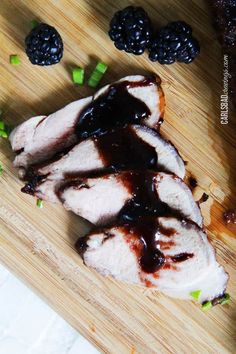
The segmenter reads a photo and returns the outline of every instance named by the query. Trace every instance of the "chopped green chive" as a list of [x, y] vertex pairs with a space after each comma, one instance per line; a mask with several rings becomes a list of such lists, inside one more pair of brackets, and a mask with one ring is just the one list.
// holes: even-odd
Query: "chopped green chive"
[[227, 292], [222, 299], [220, 303], [222, 305], [228, 304], [230, 300], [230, 296]]
[[95, 69], [96, 70], [99, 72], [104, 74], [105, 73], [107, 69], [107, 65], [106, 64], [102, 62], [98, 62]]
[[97, 81], [92, 79], [91, 77], [88, 82], [88, 85], [93, 88], [96, 88], [98, 84], [98, 82]]
[[43, 208], [43, 201], [41, 199], [37, 199], [37, 200], [36, 204], [38, 208]]
[[0, 175], [1, 177], [3, 172], [3, 168], [0, 162]]
[[5, 123], [2, 121], [0, 121], [0, 130], [5, 130]]
[[72, 79], [75, 84], [77, 84], [82, 85], [84, 81], [84, 69], [80, 68], [81, 67], [77, 67], [72, 69]]
[[108, 68], [106, 64], [102, 62], [98, 62], [96, 66], [89, 79], [88, 84], [91, 87], [96, 88], [99, 83], [107, 69]]
[[88, 82], [88, 84], [89, 86], [95, 88], [97, 87], [99, 83], [102, 78], [102, 74], [98, 75], [98, 77], [95, 77], [95, 74], [93, 77], [93, 73]]
[[20, 57], [19, 59], [18, 55], [10, 55], [10, 64], [13, 65], [19, 65], [20, 63]]
[[202, 306], [202, 310], [206, 311], [210, 309], [211, 307], [212, 309], [212, 305], [213, 306], [211, 301], [207, 301], [203, 303]]
[[198, 300], [202, 292], [201, 290], [198, 290], [190, 292], [190, 297], [191, 295], [194, 299]]
[[3, 121], [0, 121], [0, 137], [7, 139], [9, 136], [11, 132], [12, 128], [4, 123]]
[[32, 29], [36, 28], [39, 24], [40, 23], [36, 20], [33, 20], [30, 22]]
[[[0, 120], [0, 137], [7, 139], [8, 138], [10, 134], [12, 129], [2, 120]], [[3, 114], [3, 110], [1, 108], [0, 111], [0, 119]]]
[[8, 138], [8, 135], [6, 131], [2, 130], [0, 130], [0, 137], [4, 138]]

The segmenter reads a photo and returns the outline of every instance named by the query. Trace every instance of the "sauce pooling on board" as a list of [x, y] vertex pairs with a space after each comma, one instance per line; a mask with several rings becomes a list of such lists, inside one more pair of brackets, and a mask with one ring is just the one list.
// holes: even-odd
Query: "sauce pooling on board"
[[128, 126], [129, 127], [117, 129], [94, 140], [94, 141], [99, 152], [100, 158], [102, 159], [106, 169], [108, 172], [125, 170], [126, 169], [156, 169], [157, 165], [157, 154], [155, 148], [150, 145], [137, 136], [136, 132], [132, 127]]
[[128, 81], [122, 81], [109, 86], [107, 90], [95, 99], [80, 113], [76, 129], [76, 134], [80, 140], [86, 138], [93, 136], [99, 136], [117, 127], [123, 127], [129, 124], [137, 124], [142, 123], [143, 119], [148, 118], [151, 114], [150, 110], [144, 102], [130, 94], [128, 88], [143, 87], [155, 84], [155, 78], [146, 78], [145, 80], [132, 82]]
[[226, 210], [223, 214], [223, 218], [226, 223], [226, 224], [230, 224], [231, 223], [236, 224], [236, 211], [233, 209], [230, 209]]

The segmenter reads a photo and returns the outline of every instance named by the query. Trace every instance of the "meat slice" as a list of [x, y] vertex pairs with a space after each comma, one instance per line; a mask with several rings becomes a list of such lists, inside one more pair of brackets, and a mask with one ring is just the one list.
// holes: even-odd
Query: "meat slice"
[[10, 136], [10, 139], [13, 151], [17, 153], [21, 152], [22, 148], [24, 147], [27, 142], [27, 140], [31, 141], [33, 139], [33, 135], [36, 128], [43, 120], [47, 118], [48, 117], [41, 115], [43, 116], [35, 116], [21, 124], [13, 130]]
[[193, 198], [191, 191], [182, 180], [173, 174], [148, 172], [125, 172], [107, 175], [95, 178], [87, 178], [71, 182], [61, 188], [58, 193], [63, 204], [67, 210], [71, 210], [78, 215], [97, 225], [105, 225], [114, 221], [118, 218], [122, 220], [128, 220], [135, 219], [146, 214], [149, 215], [164, 215], [173, 213], [178, 214], [193, 221], [202, 227], [202, 216], [199, 207]]
[[71, 103], [60, 110], [48, 116], [41, 117], [33, 117], [20, 125], [13, 130], [10, 136], [10, 141], [13, 151], [19, 152], [13, 163], [15, 167], [26, 167], [36, 162], [43, 161], [52, 157], [56, 152], [61, 151], [65, 148], [74, 144], [77, 140], [75, 133], [75, 125], [82, 109], [92, 101], [92, 97], [88, 97]]
[[153, 287], [170, 296], [185, 299], [191, 299], [190, 291], [202, 290], [199, 299], [201, 303], [207, 300], [212, 300], [224, 294], [227, 285], [228, 275], [216, 261], [214, 251], [208, 240], [204, 231], [192, 222], [171, 217], [159, 217], [157, 218], [146, 218], [140, 219], [134, 223], [126, 223], [91, 232], [77, 241], [76, 248], [81, 255], [86, 265], [106, 276], [110, 275], [120, 281]]
[[83, 141], [76, 145], [67, 153], [63, 156], [45, 165], [34, 166], [27, 174], [34, 177], [28, 178], [29, 182], [22, 191], [33, 194], [40, 198], [54, 202], [59, 201], [55, 193], [61, 185], [65, 179], [70, 179], [78, 176], [96, 172], [136, 169], [142, 169], [149, 168], [162, 170], [174, 173], [181, 178], [185, 176], [185, 168], [184, 163], [178, 152], [171, 143], [162, 138], [160, 134], [149, 128], [142, 126], [134, 125], [111, 132], [97, 138], [90, 138]]
[[[140, 122], [153, 128], [157, 128], [162, 120], [164, 112], [164, 98], [158, 77], [149, 78], [139, 75], [134, 76], [128, 76], [120, 80], [113, 84], [107, 86], [97, 92], [94, 97], [87, 97], [71, 103], [58, 111], [48, 116], [44, 116], [34, 117], [23, 123], [14, 129], [10, 136], [10, 140], [13, 150], [18, 153], [14, 161], [14, 167], [27, 167], [32, 164], [47, 160], [64, 149], [74, 144], [85, 137], [103, 133], [112, 128], [109, 124], [124, 125], [130, 122]], [[115, 88], [118, 93], [114, 95]]]

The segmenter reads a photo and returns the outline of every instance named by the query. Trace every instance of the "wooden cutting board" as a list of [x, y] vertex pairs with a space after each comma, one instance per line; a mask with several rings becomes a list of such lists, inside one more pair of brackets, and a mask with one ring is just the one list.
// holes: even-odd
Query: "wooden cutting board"
[[[199, 185], [195, 190], [195, 197], [199, 198], [204, 191], [211, 197], [202, 207], [209, 236], [216, 249], [218, 259], [230, 275], [228, 290], [233, 298], [230, 305], [218, 306], [205, 314], [197, 304], [172, 299], [153, 291], [126, 285], [102, 277], [85, 267], [74, 249], [75, 240], [89, 229], [89, 225], [59, 206], [45, 203], [43, 209], [37, 208], [34, 199], [19, 192], [22, 185], [12, 165], [13, 156], [8, 141], [0, 140], [0, 160], [4, 169], [0, 182], [1, 193], [0, 200], [0, 261], [23, 280], [39, 294], [71, 324], [103, 352], [119, 354], [132, 353], [232, 353], [236, 351], [234, 337], [236, 313], [235, 308], [235, 249], [235, 225], [226, 226], [222, 219], [222, 212], [229, 207], [236, 207], [236, 172], [235, 115], [230, 114], [228, 125], [220, 125], [219, 101], [222, 90], [223, 58], [211, 24], [210, 12], [205, 1], [193, 0], [126, 1], [26, 0], [1, 0], [0, 5], [0, 105], [5, 111], [5, 120], [14, 126], [34, 115], [47, 114], [56, 110], [73, 100], [92, 94], [93, 90], [86, 86], [76, 87], [71, 82], [69, 66], [75, 64], [85, 68], [87, 78], [99, 58], [110, 66], [102, 84], [116, 80], [123, 76], [153, 71], [161, 76], [166, 98], [166, 112], [162, 132], [174, 142], [187, 162], [187, 171], [197, 179]], [[201, 56], [191, 65], [179, 64], [164, 66], [149, 61], [146, 55], [136, 57], [116, 50], [107, 35], [108, 23], [113, 13], [129, 4], [143, 5], [156, 25], [164, 25], [173, 20], [182, 19], [191, 24], [201, 44]], [[38, 19], [57, 27], [64, 41], [65, 50], [62, 62], [55, 66], [44, 68], [31, 65], [24, 52], [24, 39], [30, 28], [29, 21]], [[9, 65], [9, 54], [19, 54], [22, 64], [17, 67]]]

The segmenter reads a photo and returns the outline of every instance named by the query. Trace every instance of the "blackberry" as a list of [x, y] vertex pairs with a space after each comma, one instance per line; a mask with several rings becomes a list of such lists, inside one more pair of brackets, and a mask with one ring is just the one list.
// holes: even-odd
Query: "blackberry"
[[161, 29], [158, 34], [151, 42], [149, 48], [149, 59], [152, 61], [157, 61], [161, 64], [171, 64], [176, 61], [186, 63], [186, 64], [192, 62], [197, 55], [198, 55], [200, 51], [200, 47], [198, 42], [192, 35], [192, 29], [189, 25], [182, 21], [176, 21], [169, 24]]
[[62, 39], [60, 35], [55, 28], [49, 25], [41, 22], [38, 26], [31, 30], [31, 31], [28, 35], [25, 40], [26, 52], [32, 64], [44, 66], [58, 63], [61, 59], [63, 54], [63, 44]]
[[110, 37], [114, 43], [117, 49], [126, 51], [126, 52], [135, 54], [136, 55], [140, 55], [144, 52], [148, 45], [150, 41], [152, 30], [151, 23], [149, 18], [147, 14], [142, 7], [138, 7], [129, 6], [124, 9], [115, 13], [110, 23], [110, 29], [108, 33]]

